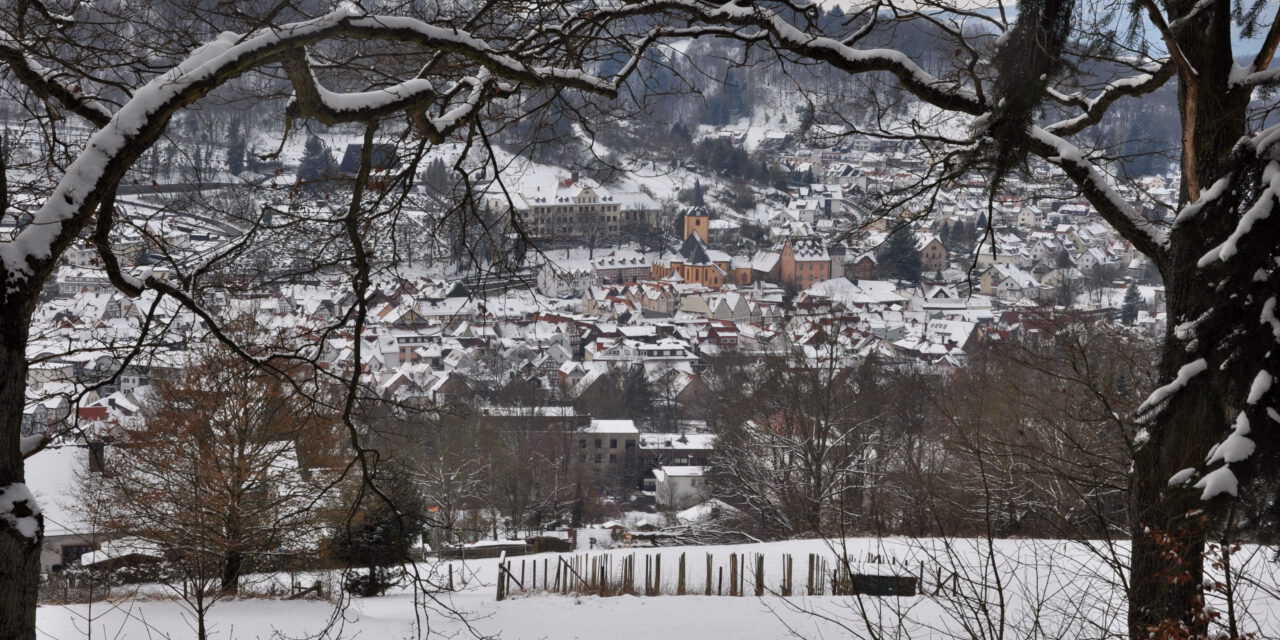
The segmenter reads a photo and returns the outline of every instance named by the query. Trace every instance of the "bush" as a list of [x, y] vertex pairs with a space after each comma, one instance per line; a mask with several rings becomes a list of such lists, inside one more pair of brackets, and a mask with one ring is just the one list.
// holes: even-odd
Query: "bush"
[[399, 583], [398, 578], [392, 570], [380, 567], [373, 567], [367, 573], [351, 572], [344, 581], [344, 589], [351, 595], [361, 597], [371, 597], [383, 595], [390, 587], [395, 586]]

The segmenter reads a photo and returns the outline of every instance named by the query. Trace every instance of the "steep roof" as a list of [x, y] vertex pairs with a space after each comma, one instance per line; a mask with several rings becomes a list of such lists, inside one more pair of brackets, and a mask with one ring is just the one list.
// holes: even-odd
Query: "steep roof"
[[824, 242], [819, 236], [792, 236], [789, 240], [792, 252], [796, 261], [825, 261], [831, 259]]

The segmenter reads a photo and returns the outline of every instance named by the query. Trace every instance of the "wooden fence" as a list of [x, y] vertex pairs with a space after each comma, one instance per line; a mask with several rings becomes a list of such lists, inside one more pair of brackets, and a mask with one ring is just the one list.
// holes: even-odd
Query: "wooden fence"
[[804, 580], [798, 590], [795, 581], [797, 574], [793, 555], [783, 554], [767, 564], [765, 554], [734, 553], [718, 557], [707, 552], [704, 559], [685, 552], [679, 553], [674, 567], [663, 567], [664, 554], [669, 562], [675, 554], [649, 553], [624, 555], [607, 553], [562, 555], [512, 560], [504, 556], [499, 559], [496, 598], [500, 601], [513, 594], [537, 592], [610, 596], [623, 595], [652, 596], [666, 595], [747, 596], [835, 595], [914, 596], [927, 578], [933, 578], [936, 593], [951, 581], [958, 585], [958, 576], [951, 574], [944, 576], [942, 571], [927, 572], [924, 563], [910, 564], [868, 555], [867, 564], [888, 564], [894, 567], [888, 576], [882, 570], [872, 574], [857, 572], [858, 560], [810, 553], [799, 574]]

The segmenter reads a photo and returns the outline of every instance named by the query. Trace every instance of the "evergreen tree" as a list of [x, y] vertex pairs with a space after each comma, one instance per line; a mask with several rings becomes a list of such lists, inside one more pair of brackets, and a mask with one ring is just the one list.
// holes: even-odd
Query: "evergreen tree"
[[686, 143], [691, 142], [692, 138], [691, 134], [686, 126], [681, 122], [676, 122], [672, 127], [672, 133], [675, 138]]
[[403, 471], [380, 470], [374, 473], [374, 481], [382, 492], [395, 506], [389, 505], [383, 497], [366, 489], [359, 494], [359, 508], [351, 520], [340, 525], [330, 544], [330, 552], [335, 559], [345, 562], [354, 567], [363, 566], [368, 568], [368, 575], [349, 577], [345, 588], [354, 595], [369, 597], [382, 594], [396, 582], [393, 568], [410, 561], [410, 550], [422, 536], [425, 506], [420, 492]]
[[884, 277], [906, 281], [919, 284], [922, 270], [922, 259], [918, 244], [918, 238], [913, 228], [908, 225], [893, 232], [877, 251], [877, 260], [880, 272]]
[[242, 124], [239, 118], [232, 119], [229, 134], [229, 141], [226, 155], [228, 170], [233, 174], [239, 174], [245, 169], [246, 144]]
[[1070, 254], [1065, 248], [1056, 255], [1055, 262], [1055, 266], [1059, 269], [1068, 269], [1073, 267], [1074, 263]]
[[812, 127], [815, 121], [815, 114], [813, 105], [809, 102], [796, 109], [799, 113], [799, 123], [797, 132], [799, 136], [805, 136]]
[[448, 171], [443, 160], [437, 158], [428, 165], [424, 178], [426, 186], [430, 188], [434, 193], [443, 194], [449, 191], [449, 178]]
[[1136, 283], [1132, 283], [1127, 290], [1123, 300], [1120, 312], [1120, 319], [1121, 323], [1127, 326], [1132, 326], [1137, 318], [1139, 308], [1143, 301], [1143, 299], [1137, 287]]
[[306, 142], [303, 155], [299, 165], [297, 176], [299, 182], [311, 186], [330, 178], [334, 172], [335, 164], [327, 146], [321, 139], [312, 135]]
[[699, 180], [695, 179], [690, 203], [694, 206], [705, 206], [705, 201], [703, 188]]

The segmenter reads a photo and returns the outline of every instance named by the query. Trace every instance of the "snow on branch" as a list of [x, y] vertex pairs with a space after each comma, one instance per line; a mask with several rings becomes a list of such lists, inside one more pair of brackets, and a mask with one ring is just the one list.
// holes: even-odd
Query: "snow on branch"
[[1217, 180], [1208, 189], [1202, 190], [1199, 198], [1193, 202], [1186, 205], [1176, 216], [1172, 226], [1176, 228], [1195, 218], [1202, 209], [1227, 193], [1231, 183], [1231, 174]]
[[[92, 137], [28, 225], [11, 241], [0, 245], [0, 266], [4, 267], [7, 288], [12, 291], [37, 274], [48, 273], [55, 259], [75, 238], [135, 160], [162, 134], [171, 116], [230, 79], [255, 67], [305, 56], [305, 47], [329, 39], [344, 38], [389, 40], [421, 45], [426, 50], [454, 52], [505, 80], [593, 91], [613, 97], [618, 85], [577, 69], [532, 64], [495, 50], [489, 44], [461, 30], [431, 25], [415, 19], [399, 17], [366, 17], [350, 4], [318, 18], [260, 30], [246, 35], [225, 32], [189, 54], [186, 59], [141, 87]], [[380, 90], [353, 94], [326, 93], [308, 72], [306, 86], [314, 105], [350, 117], [362, 112], [367, 118], [394, 107], [405, 108], [432, 94], [426, 81], [409, 81]]]
[[1227, 464], [1223, 465], [1207, 474], [1196, 483], [1194, 487], [1202, 490], [1201, 499], [1207, 501], [1219, 495], [1226, 494], [1234, 497], [1238, 495], [1238, 480]]
[[1257, 71], [1252, 65], [1245, 67], [1237, 66], [1233, 68], [1230, 85], [1234, 87], [1255, 87], [1274, 84], [1280, 80], [1280, 67]]
[[49, 438], [43, 434], [34, 434], [20, 437], [20, 454], [24, 459], [32, 456], [45, 448], [50, 442]]
[[1214, 446], [1206, 458], [1206, 463], [1211, 464], [1221, 462], [1226, 463], [1239, 462], [1248, 458], [1256, 450], [1256, 445], [1253, 440], [1247, 437], [1251, 432], [1250, 421], [1245, 412], [1241, 411], [1238, 415], [1233, 427], [1232, 433], [1222, 442]]
[[[752, 3], [727, 2], [719, 4], [689, 0], [643, 0], [626, 4], [607, 13], [622, 17], [647, 15], [662, 12], [687, 15], [697, 23], [706, 23], [705, 35], [722, 35], [712, 31], [710, 27], [724, 25], [761, 29], [769, 35], [772, 47], [823, 62], [848, 73], [887, 72], [895, 76], [905, 89], [920, 99], [944, 109], [975, 115], [986, 113], [990, 109], [973, 90], [963, 87], [957, 81], [943, 80], [926, 71], [901, 51], [883, 48], [859, 49], [834, 38], [808, 33], [793, 25], [773, 11]], [[759, 38], [755, 34], [749, 33], [744, 38]], [[688, 31], [696, 32], [699, 27], [690, 27]]]
[[449, 51], [466, 55], [496, 74], [515, 81], [571, 87], [601, 93], [611, 97], [616, 95], [617, 84], [575, 68], [532, 64], [496, 50], [486, 42], [458, 29], [432, 25], [413, 18], [392, 16], [375, 16], [350, 19], [344, 22], [341, 35], [358, 38], [389, 39], [420, 44], [425, 47]]
[[1258, 403], [1267, 392], [1269, 392], [1273, 384], [1273, 377], [1267, 370], [1260, 370], [1253, 380], [1246, 402], [1248, 405], [1254, 405]]
[[1239, 241], [1259, 222], [1270, 217], [1277, 197], [1280, 197], [1280, 162], [1272, 161], [1263, 169], [1262, 182], [1265, 186], [1253, 204], [1241, 217], [1230, 236], [1220, 244], [1207, 252], [1199, 259], [1198, 266], [1203, 268], [1217, 261], [1226, 261], [1237, 253]]
[[1086, 98], [1076, 94], [1066, 95], [1056, 91], [1051, 91], [1050, 95], [1062, 103], [1078, 107], [1083, 110], [1079, 115], [1045, 126], [1045, 130], [1055, 135], [1062, 136], [1073, 135], [1101, 121], [1111, 104], [1123, 97], [1139, 96], [1158, 89], [1174, 76], [1176, 65], [1166, 58], [1148, 63], [1143, 68], [1143, 73], [1111, 82], [1094, 97]]
[[1154, 390], [1149, 396], [1138, 408], [1135, 413], [1140, 416], [1149, 412], [1157, 407], [1162, 405], [1171, 397], [1187, 385], [1193, 377], [1207, 370], [1208, 366], [1205, 358], [1200, 358], [1182, 366], [1174, 380]]
[[1083, 194], [1113, 227], [1145, 254], [1159, 262], [1166, 250], [1168, 239], [1166, 230], [1146, 219], [1124, 199], [1082, 149], [1063, 138], [1043, 128], [1033, 126], [1029, 132], [1033, 150], [1039, 155], [1059, 165], [1081, 189]]
[[26, 55], [24, 46], [5, 31], [0, 30], [0, 60], [6, 64], [15, 77], [38, 96], [56, 101], [69, 111], [83, 117], [97, 127], [105, 126], [113, 116], [112, 112], [100, 101], [84, 95], [74, 88], [66, 86], [54, 72]]
[[1277, 342], [1280, 342], [1280, 319], [1275, 314], [1277, 301], [1276, 297], [1272, 296], [1266, 300], [1260, 313], [1260, 323], [1269, 325]]

